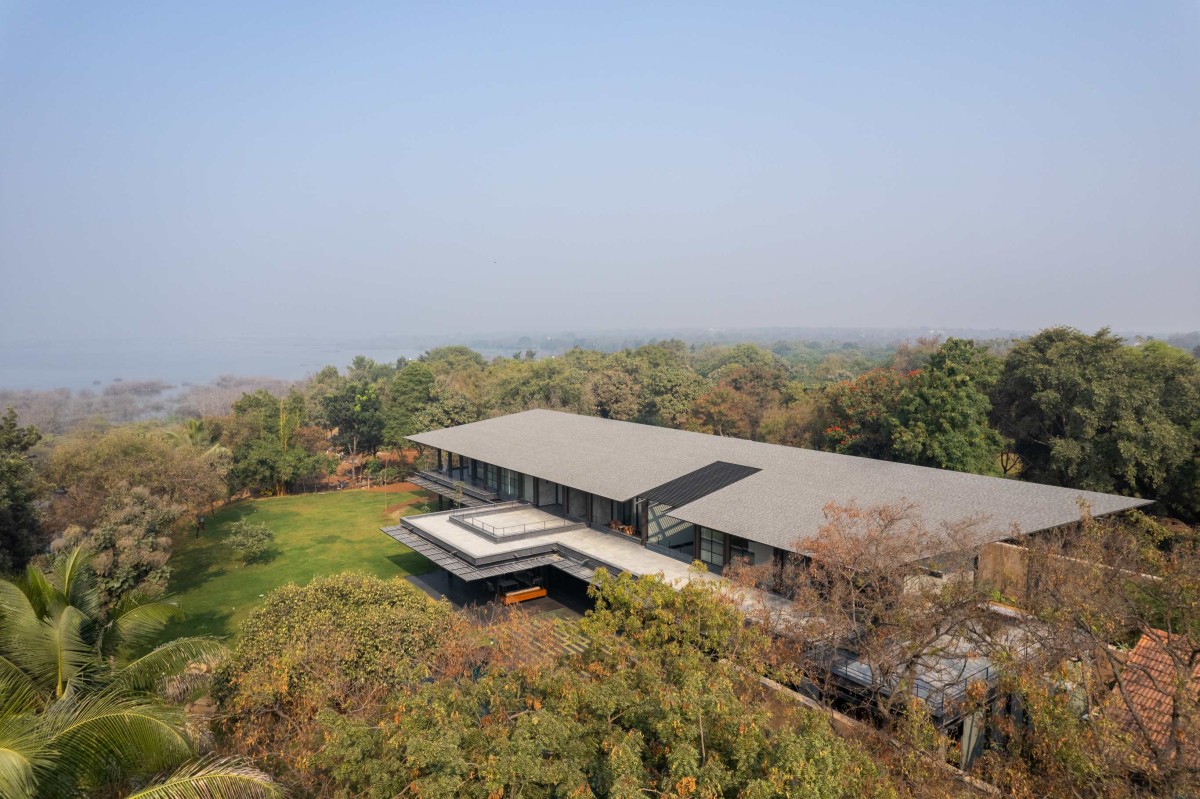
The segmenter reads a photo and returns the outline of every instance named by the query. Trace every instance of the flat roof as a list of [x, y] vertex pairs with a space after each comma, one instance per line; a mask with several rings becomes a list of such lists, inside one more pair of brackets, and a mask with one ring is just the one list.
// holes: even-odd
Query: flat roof
[[930, 530], [969, 519], [976, 522], [976, 544], [1040, 531], [1080, 520], [1080, 500], [1090, 505], [1093, 515], [1103, 515], [1151, 504], [1147, 500], [871, 459], [546, 410], [532, 410], [408, 437], [416, 443], [445, 450], [622, 502], [720, 461], [759, 470], [670, 511], [672, 517], [780, 548], [790, 548], [799, 539], [814, 536], [825, 520], [823, 509], [829, 503], [875, 506], [911, 502]]

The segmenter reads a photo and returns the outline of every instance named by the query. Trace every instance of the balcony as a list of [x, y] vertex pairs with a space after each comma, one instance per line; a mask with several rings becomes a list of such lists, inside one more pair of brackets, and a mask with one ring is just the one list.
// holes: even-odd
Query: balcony
[[426, 470], [415, 473], [410, 479], [413, 484], [455, 500], [468, 507], [489, 504], [495, 502], [499, 499], [498, 493], [477, 481], [467, 478], [458, 478], [447, 473], [433, 470]]

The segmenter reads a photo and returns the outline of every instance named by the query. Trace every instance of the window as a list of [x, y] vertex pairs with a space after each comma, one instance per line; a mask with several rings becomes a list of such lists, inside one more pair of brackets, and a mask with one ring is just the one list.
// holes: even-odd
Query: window
[[520, 474], [510, 469], [501, 469], [501, 493], [507, 498], [514, 498], [518, 495], [520, 480]]
[[492, 464], [486, 464], [486, 485], [489, 490], [494, 491], [498, 490], [498, 470], [496, 466]]
[[734, 536], [730, 536], [730, 560], [742, 559], [746, 561], [750, 564], [754, 564], [754, 554], [749, 545], [748, 540]]
[[725, 538], [724, 534], [705, 527], [700, 527], [700, 560], [711, 566], [721, 567], [725, 564], [724, 551]]

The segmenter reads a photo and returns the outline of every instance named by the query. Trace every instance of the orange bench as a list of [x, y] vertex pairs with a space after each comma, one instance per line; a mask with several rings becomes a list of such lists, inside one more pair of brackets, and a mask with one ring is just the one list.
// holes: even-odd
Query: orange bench
[[523, 589], [511, 591], [503, 595], [502, 600], [503, 604], [508, 605], [516, 604], [525, 601], [547, 596], [547, 591], [545, 587], [531, 587]]

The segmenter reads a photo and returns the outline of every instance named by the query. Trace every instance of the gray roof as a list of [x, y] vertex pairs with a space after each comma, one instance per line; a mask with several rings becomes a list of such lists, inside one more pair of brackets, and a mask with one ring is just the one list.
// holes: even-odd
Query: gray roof
[[813, 536], [824, 521], [823, 507], [829, 502], [870, 506], [912, 502], [930, 529], [969, 518], [978, 521], [979, 543], [1012, 537], [1013, 532], [1030, 533], [1079, 520], [1079, 500], [1086, 501], [1097, 516], [1150, 504], [1146, 500], [943, 470], [545, 410], [534, 410], [412, 436], [412, 440], [622, 502], [718, 461], [758, 468], [757, 472], [671, 511], [673, 517], [778, 547], [789, 548], [798, 539]]

